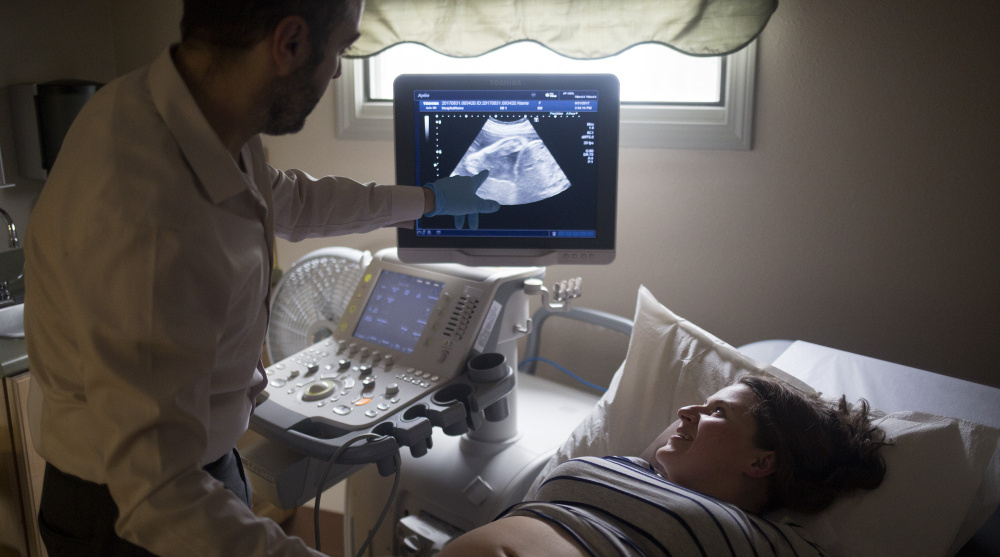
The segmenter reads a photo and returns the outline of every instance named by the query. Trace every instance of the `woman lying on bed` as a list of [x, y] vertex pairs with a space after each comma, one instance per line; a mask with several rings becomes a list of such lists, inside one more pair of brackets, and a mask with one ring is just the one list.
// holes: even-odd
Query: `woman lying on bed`
[[878, 449], [885, 444], [883, 432], [872, 425], [866, 401], [851, 409], [843, 397], [836, 405], [792, 388], [776, 379], [748, 375], [711, 396], [705, 404], [680, 408], [677, 419], [637, 458], [614, 457], [573, 459], [555, 468], [538, 490], [536, 500], [516, 504], [498, 520], [467, 533], [450, 543], [439, 555], [443, 557], [482, 555], [496, 556], [669, 555], [823, 555], [797, 525], [771, 522], [759, 515], [778, 508], [815, 513], [827, 507], [837, 496], [860, 489], [872, 490], [881, 483], [886, 469]]

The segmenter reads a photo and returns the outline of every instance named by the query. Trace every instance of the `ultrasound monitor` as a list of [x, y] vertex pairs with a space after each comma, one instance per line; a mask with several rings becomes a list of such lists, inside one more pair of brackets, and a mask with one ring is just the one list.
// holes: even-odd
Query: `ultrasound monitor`
[[619, 117], [619, 82], [613, 75], [402, 75], [394, 83], [396, 179], [399, 184], [420, 186], [451, 175], [471, 176], [489, 169], [489, 177], [477, 191], [478, 196], [500, 202], [498, 212], [479, 215], [478, 227], [473, 230], [467, 222], [458, 227], [454, 216], [423, 217], [410, 229], [398, 229], [398, 258], [407, 263], [457, 262], [467, 265], [547, 266], [557, 264], [608, 264], [615, 258], [616, 208]]

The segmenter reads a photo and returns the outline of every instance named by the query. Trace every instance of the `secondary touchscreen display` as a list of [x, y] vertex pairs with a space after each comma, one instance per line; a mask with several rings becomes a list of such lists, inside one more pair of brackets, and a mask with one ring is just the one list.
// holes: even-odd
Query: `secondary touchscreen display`
[[390, 271], [381, 271], [353, 336], [359, 339], [406, 354], [413, 352], [443, 288], [443, 283]]

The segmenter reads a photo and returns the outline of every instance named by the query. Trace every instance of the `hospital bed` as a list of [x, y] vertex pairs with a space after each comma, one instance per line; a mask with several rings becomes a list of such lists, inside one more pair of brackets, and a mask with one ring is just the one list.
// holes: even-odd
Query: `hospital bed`
[[[997, 443], [1000, 425], [1000, 389], [993, 388], [800, 341], [766, 340], [735, 349], [667, 310], [642, 288], [634, 320], [576, 306], [551, 310], [544, 306], [535, 313], [522, 360], [531, 361], [540, 353], [543, 324], [552, 317], [575, 320], [608, 329], [608, 334], [632, 334], [627, 358], [610, 378], [611, 388], [602, 397], [534, 376], [534, 362], [522, 366], [517, 393], [519, 439], [490, 447], [459, 437], [436, 440], [435, 448], [422, 459], [404, 459], [400, 486], [388, 519], [367, 555], [432, 555], [451, 537], [486, 522], [533, 491], [541, 477], [559, 461], [581, 455], [637, 454], [670, 420], [679, 405], [700, 401], [742, 370], [770, 372], [832, 395], [842, 393], [851, 401], [863, 397], [886, 416], [881, 422], [898, 444], [886, 450], [888, 476], [880, 489], [840, 500], [821, 515], [811, 517], [778, 515], [769, 518], [802, 522], [823, 547], [835, 555], [1000, 555], [1000, 448]], [[387, 496], [386, 480], [367, 470], [348, 478], [345, 551], [352, 556]], [[659, 411], [651, 411], [650, 401], [662, 403]]]
[[[1000, 556], [1000, 390], [804, 342], [772, 340], [735, 348], [667, 309], [644, 287], [639, 288], [635, 314], [629, 319], [581, 307], [578, 284], [543, 285], [544, 268], [471, 268], [449, 264], [408, 265], [388, 249], [375, 255], [328, 247], [298, 261], [278, 286], [272, 308], [272, 329], [285, 308], [318, 307], [318, 314], [295, 320], [302, 327], [291, 336], [320, 341], [268, 367], [270, 387], [259, 403], [251, 425], [269, 441], [244, 453], [257, 495], [268, 495], [285, 508], [297, 506], [346, 477], [345, 554], [354, 556], [371, 537], [365, 555], [431, 556], [457, 535], [487, 523], [511, 505], [531, 496], [549, 470], [564, 460], [580, 456], [637, 455], [676, 417], [678, 407], [700, 402], [744, 373], [769, 373], [806, 390], [869, 400], [893, 445], [884, 449], [888, 473], [879, 489], [841, 498], [819, 515], [799, 516], [781, 511], [766, 518], [800, 524], [830, 555], [989, 555]], [[542, 350], [542, 329], [554, 318], [578, 321], [628, 339], [627, 355], [617, 370], [607, 370], [604, 395], [536, 376], [532, 362]], [[603, 342], [588, 342], [580, 350], [602, 350]], [[395, 338], [393, 331], [403, 323], [407, 338]], [[516, 373], [512, 362], [529, 362]], [[540, 299], [537, 312], [527, 310]]]

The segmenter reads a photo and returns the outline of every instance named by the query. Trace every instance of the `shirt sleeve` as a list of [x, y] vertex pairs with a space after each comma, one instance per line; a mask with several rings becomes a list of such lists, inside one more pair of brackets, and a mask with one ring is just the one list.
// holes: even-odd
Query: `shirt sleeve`
[[415, 220], [423, 216], [424, 196], [422, 188], [410, 186], [363, 184], [348, 178], [331, 176], [316, 179], [304, 172], [296, 170], [279, 171], [267, 165], [273, 196], [275, 236], [291, 241], [298, 241], [306, 238], [323, 237], [370, 231], [382, 227]]

